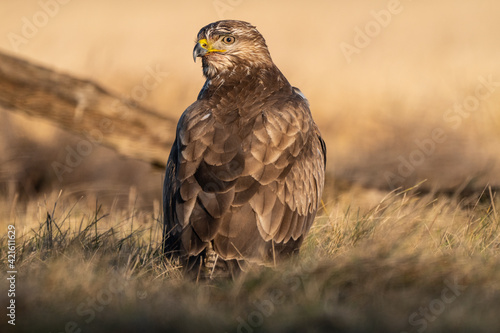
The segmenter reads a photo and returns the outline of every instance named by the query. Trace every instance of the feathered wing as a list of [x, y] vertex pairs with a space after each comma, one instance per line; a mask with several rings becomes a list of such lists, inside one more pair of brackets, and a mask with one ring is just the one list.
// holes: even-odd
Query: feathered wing
[[163, 187], [163, 211], [164, 215], [163, 234], [163, 249], [164, 253], [171, 257], [179, 254], [180, 242], [178, 235], [181, 230], [177, 220], [174, 215], [174, 211], [176, 204], [176, 196], [178, 192], [179, 184], [177, 180], [178, 149], [177, 148], [177, 138], [172, 146], [167, 164]]
[[165, 180], [164, 192], [166, 251], [174, 251], [186, 256], [198, 256], [211, 242], [215, 251], [224, 259], [242, 259], [261, 262], [296, 251], [314, 220], [323, 188], [326, 150], [318, 130], [312, 119], [306, 100], [294, 91], [291, 95], [268, 102], [255, 110], [241, 110], [236, 108], [222, 114], [209, 108], [202, 102], [198, 101], [185, 111], [179, 122], [176, 139], [169, 159]]

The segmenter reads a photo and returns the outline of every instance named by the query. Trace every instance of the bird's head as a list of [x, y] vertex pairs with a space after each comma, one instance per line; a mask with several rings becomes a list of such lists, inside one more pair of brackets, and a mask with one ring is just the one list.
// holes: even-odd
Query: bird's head
[[197, 57], [202, 57], [203, 71], [204, 75], [210, 79], [216, 76], [222, 77], [235, 74], [239, 72], [246, 75], [250, 74], [253, 69], [257, 69], [272, 66], [272, 61], [265, 40], [255, 27], [246, 22], [233, 20], [222, 20], [210, 24], [202, 28], [198, 34], [193, 52], [193, 57], [196, 62]]

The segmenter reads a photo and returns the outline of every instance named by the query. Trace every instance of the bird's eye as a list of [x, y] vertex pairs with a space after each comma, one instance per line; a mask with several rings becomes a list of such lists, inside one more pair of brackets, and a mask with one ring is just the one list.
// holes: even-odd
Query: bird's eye
[[224, 36], [222, 40], [225, 44], [231, 44], [235, 42], [235, 37], [231, 36]]

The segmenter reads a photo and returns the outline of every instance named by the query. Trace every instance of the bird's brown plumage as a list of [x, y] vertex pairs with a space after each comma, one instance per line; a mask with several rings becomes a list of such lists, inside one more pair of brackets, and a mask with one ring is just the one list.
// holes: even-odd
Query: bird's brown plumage
[[272, 262], [297, 252], [315, 217], [323, 191], [326, 149], [317, 127], [312, 118], [307, 101], [297, 88], [292, 87], [272, 61], [264, 39], [253, 26], [246, 22], [227, 20], [208, 24], [198, 33], [194, 56], [202, 56], [203, 72], [207, 79], [196, 101], [185, 110], [178, 123], [176, 137], [169, 156], [164, 185], [164, 253], [178, 257], [187, 268], [197, 273], [206, 263], [209, 252], [214, 252], [219, 263], [226, 263], [228, 267], [236, 267], [237, 262]]

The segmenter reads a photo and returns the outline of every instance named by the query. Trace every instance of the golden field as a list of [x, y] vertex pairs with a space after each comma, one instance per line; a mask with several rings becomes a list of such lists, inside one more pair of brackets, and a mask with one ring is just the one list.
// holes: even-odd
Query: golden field
[[[80, 136], [62, 130], [45, 121], [0, 110], [0, 223], [2, 270], [1, 304], [7, 305], [7, 225], [15, 225], [17, 246], [16, 327], [8, 325], [5, 315], [0, 324], [2, 331], [51, 332], [177, 331], [268, 332], [500, 332], [497, 313], [500, 309], [499, 200], [496, 191], [500, 186], [500, 84], [499, 3], [492, 1], [266, 1], [226, 0], [182, 2], [164, 1], [69, 1], [43, 0], [0, 3], [0, 51], [85, 79], [92, 79], [107, 89], [175, 118], [194, 100], [203, 83], [200, 63], [193, 63], [191, 54], [197, 30], [210, 22], [227, 18], [251, 21], [265, 37], [274, 60], [285, 76], [309, 98], [312, 111], [328, 146], [328, 178], [322, 208], [297, 261], [275, 269], [250, 272], [237, 281], [197, 285], [183, 279], [177, 269], [159, 255], [162, 172], [140, 161], [127, 160], [105, 147], [94, 146], [91, 154], [59, 181], [51, 163], [64, 160], [68, 150], [76, 146]], [[140, 97], [134, 93], [150, 69], [158, 72], [159, 84]]]

